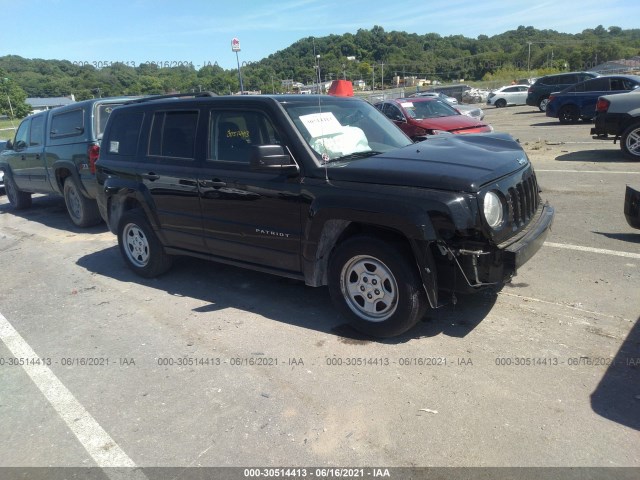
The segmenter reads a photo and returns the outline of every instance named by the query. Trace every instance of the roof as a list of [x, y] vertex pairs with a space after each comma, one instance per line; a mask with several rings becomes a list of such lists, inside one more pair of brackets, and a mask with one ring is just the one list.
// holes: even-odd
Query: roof
[[33, 97], [29, 97], [24, 101], [29, 105], [34, 108], [42, 107], [51, 108], [59, 106], [67, 105], [76, 102], [68, 97], [53, 97], [45, 98]]

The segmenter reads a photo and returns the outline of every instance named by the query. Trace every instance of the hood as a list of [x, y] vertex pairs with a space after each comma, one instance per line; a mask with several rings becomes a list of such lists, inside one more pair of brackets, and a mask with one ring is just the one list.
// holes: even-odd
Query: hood
[[441, 135], [431, 136], [426, 140], [392, 151], [367, 158], [341, 162], [329, 163], [326, 172], [331, 180], [390, 185], [420, 187], [454, 191], [477, 192], [483, 185], [517, 171], [529, 167], [529, 161], [521, 146], [508, 134], [473, 134], [469, 135]]
[[459, 130], [474, 128], [485, 127], [486, 125], [476, 119], [464, 114], [456, 115], [441, 117], [437, 117], [419, 120], [417, 119], [409, 119], [410, 123], [421, 127], [430, 130], [434, 129], [452, 132]]

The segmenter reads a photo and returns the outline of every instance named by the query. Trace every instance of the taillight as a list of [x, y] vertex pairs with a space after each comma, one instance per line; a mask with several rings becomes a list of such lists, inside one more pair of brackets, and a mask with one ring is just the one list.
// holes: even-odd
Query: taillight
[[99, 145], [92, 145], [90, 146], [89, 146], [87, 154], [88, 154], [89, 163], [89, 167], [91, 174], [95, 174], [96, 173], [96, 169], [95, 164], [98, 159], [99, 155], [100, 149]]
[[528, 88], [528, 93], [532, 93], [533, 92], [533, 88], [532, 86]]
[[548, 99], [549, 104], [553, 99], [554, 101], [555, 97], [554, 95], [550, 95]]
[[596, 111], [599, 112], [607, 112], [608, 109], [610, 105], [610, 101], [607, 100], [603, 98], [599, 98], [596, 104]]

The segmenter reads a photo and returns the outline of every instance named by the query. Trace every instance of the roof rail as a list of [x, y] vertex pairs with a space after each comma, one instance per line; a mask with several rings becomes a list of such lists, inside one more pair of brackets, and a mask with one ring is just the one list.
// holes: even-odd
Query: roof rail
[[207, 91], [208, 92], [188, 93], [167, 94], [163, 95], [152, 95], [136, 99], [126, 102], [126, 104], [131, 104], [142, 103], [155, 100], [172, 98], [187, 97], [209, 97], [218, 96], [215, 93]]

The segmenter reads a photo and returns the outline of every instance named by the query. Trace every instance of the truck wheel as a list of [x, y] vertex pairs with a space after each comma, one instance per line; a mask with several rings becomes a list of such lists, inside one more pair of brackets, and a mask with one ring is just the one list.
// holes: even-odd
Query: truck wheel
[[72, 221], [77, 227], [87, 227], [96, 225], [102, 221], [96, 201], [85, 197], [77, 186], [74, 180], [69, 176], [65, 181], [63, 191], [67, 210]]
[[352, 237], [337, 247], [329, 262], [328, 279], [330, 295], [339, 312], [350, 321], [354, 328], [366, 334], [378, 337], [389, 337], [401, 334], [415, 325], [423, 316], [429, 304], [417, 269], [413, 262], [390, 244], [369, 236], [361, 235]]
[[630, 159], [638, 161], [640, 160], [640, 122], [630, 126], [622, 133], [620, 145], [623, 153]]
[[538, 107], [541, 112], [545, 112], [546, 110], [547, 105], [549, 101], [548, 97], [546, 97], [539, 100]]
[[20, 191], [11, 176], [5, 173], [4, 179], [5, 181], [5, 188], [6, 194], [11, 205], [14, 209], [19, 210], [25, 209], [29, 208], [32, 204], [32, 198], [30, 193], [26, 192]]
[[166, 254], [162, 245], [141, 210], [129, 210], [123, 214], [119, 222], [117, 232], [119, 248], [129, 268], [137, 274], [146, 278], [152, 278], [160, 275], [168, 270], [172, 263], [172, 257]]
[[564, 105], [558, 113], [558, 118], [561, 124], [572, 124], [577, 123], [580, 117], [578, 108], [573, 105]]

